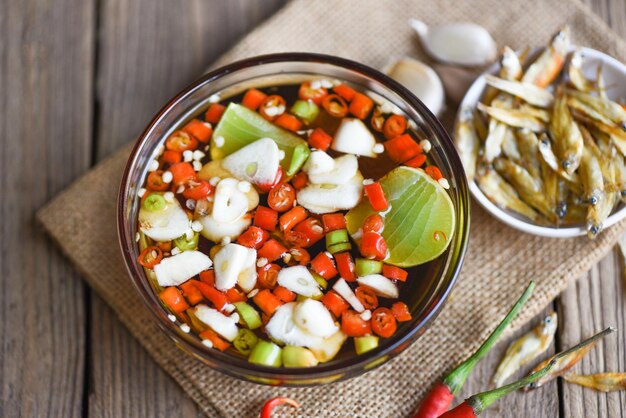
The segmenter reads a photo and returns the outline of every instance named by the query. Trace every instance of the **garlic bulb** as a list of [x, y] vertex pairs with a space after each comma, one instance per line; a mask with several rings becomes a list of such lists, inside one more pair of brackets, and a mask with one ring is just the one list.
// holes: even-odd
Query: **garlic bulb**
[[432, 68], [421, 62], [411, 58], [405, 57], [389, 64], [383, 70], [385, 73], [408, 89], [424, 103], [434, 115], [439, 115], [444, 108], [445, 96], [443, 85], [439, 77]]
[[486, 29], [476, 24], [469, 22], [450, 23], [430, 28], [423, 22], [416, 19], [410, 19], [409, 24], [417, 33], [426, 52], [438, 61], [468, 66], [479, 66], [488, 64], [494, 61], [497, 55], [497, 44]]

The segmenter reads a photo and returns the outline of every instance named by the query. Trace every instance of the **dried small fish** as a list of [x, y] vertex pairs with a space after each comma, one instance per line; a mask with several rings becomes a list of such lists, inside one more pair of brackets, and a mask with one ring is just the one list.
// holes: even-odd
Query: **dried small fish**
[[584, 199], [589, 202], [592, 206], [596, 205], [604, 195], [604, 180], [603, 178], [599, 160], [595, 154], [585, 147], [583, 150], [583, 154], [579, 170], [579, 172], [584, 192]]
[[480, 142], [474, 126], [474, 118], [472, 110], [467, 108], [461, 112], [461, 116], [456, 126], [455, 139], [455, 144], [459, 153], [467, 177], [470, 182], [474, 179]]
[[[611, 100], [600, 97], [594, 96], [590, 94], [573, 90], [568, 90], [567, 95], [576, 99], [576, 100], [612, 121], [614, 125], [626, 131], [626, 110], [619, 104]], [[593, 118], [595, 116], [589, 115], [588, 116]]]
[[569, 27], [566, 26], [557, 33], [552, 39], [550, 44], [530, 66], [523, 75], [521, 81], [534, 84], [540, 87], [545, 87], [552, 83], [559, 73], [564, 65], [565, 57], [570, 44], [570, 40]]
[[500, 123], [496, 119], [492, 119], [489, 124], [489, 132], [485, 141], [484, 160], [490, 163], [501, 154], [502, 150], [502, 145], [506, 136], [507, 128], [506, 124]]
[[607, 99], [606, 88], [603, 76], [603, 68], [602, 64], [599, 64], [597, 69], [597, 73], [596, 80], [597, 88], [596, 90], [599, 98]]
[[561, 89], [558, 90], [555, 101], [552, 120], [550, 125], [550, 129], [553, 136], [555, 153], [559, 159], [562, 167], [568, 174], [572, 174], [579, 167], [582, 155], [584, 145], [582, 135], [567, 106], [565, 95]]
[[563, 379], [571, 383], [572, 383], [599, 391], [604, 392], [608, 392], [626, 390], [626, 373], [619, 373], [613, 372], [611, 373], [602, 373], [590, 375], [580, 375], [571, 373], [563, 375]]
[[582, 66], [583, 64], [583, 54], [581, 49], [577, 48], [571, 55], [569, 60], [568, 67], [568, 76], [570, 81], [574, 86], [577, 89], [581, 91], [586, 92], [592, 91], [595, 87], [594, 84], [585, 77]]
[[574, 109], [585, 116], [601, 123], [608, 126], [615, 127], [615, 125], [611, 119], [595, 109], [584, 102], [573, 96], [569, 95], [567, 99], [567, 103], [570, 108]]
[[539, 152], [543, 159], [550, 168], [556, 172], [563, 178], [569, 181], [573, 184], [578, 184], [579, 179], [576, 173], [570, 174], [564, 171], [559, 164], [556, 156], [553, 151], [551, 141], [545, 133], [540, 136], [539, 142]]
[[518, 147], [522, 156], [521, 163], [529, 172], [534, 178], [541, 178], [542, 171], [539, 150], [539, 141], [535, 133], [527, 129], [517, 129], [516, 134], [518, 141]]
[[432, 57], [441, 62], [458, 64], [468, 66], [481, 66], [492, 62], [496, 59], [497, 47], [494, 40], [486, 29], [474, 23], [464, 22], [450, 23], [434, 27], [429, 27], [423, 22], [416, 19], [410, 19], [409, 24], [417, 33], [425, 49]]
[[594, 205], [588, 207], [587, 220], [587, 235], [590, 239], [594, 239], [602, 230], [604, 226], [604, 222], [610, 215], [618, 201], [618, 192], [608, 192], [601, 196], [598, 202]]
[[516, 136], [512, 128], [507, 127], [504, 139], [502, 145], [502, 152], [507, 158], [519, 164], [522, 160], [522, 156], [518, 147], [518, 144]]
[[512, 127], [525, 128], [535, 132], [540, 132], [546, 130], [546, 125], [537, 118], [523, 111], [512, 109], [509, 110], [491, 106], [487, 106], [481, 103], [477, 104], [478, 109], [486, 113], [492, 118]]
[[552, 221], [556, 220], [555, 214], [551, 209], [543, 192], [543, 185], [541, 180], [534, 178], [527, 170], [511, 161], [503, 158], [499, 158], [494, 161], [494, 167], [498, 172], [502, 176], [517, 190], [521, 198], [532, 207], [539, 211], [543, 215]]
[[489, 130], [482, 113], [478, 109], [474, 109], [473, 114], [473, 118], [475, 130], [481, 142], [485, 142], [488, 135]]
[[602, 331], [583, 341], [560, 355], [557, 355], [541, 363], [535, 367], [531, 373], [533, 373], [542, 369], [552, 361], [556, 359], [555, 367], [547, 374], [524, 388], [526, 390], [534, 389], [542, 386], [546, 383], [563, 374], [572, 367], [594, 347], [600, 339], [615, 331], [615, 327], [608, 327]]
[[487, 84], [499, 90], [520, 98], [525, 101], [533, 105], [545, 108], [550, 106], [552, 104], [554, 97], [550, 92], [533, 84], [507, 80], [491, 75], [486, 75], [485, 77]]
[[443, 85], [441, 80], [435, 71], [427, 65], [412, 58], [405, 57], [388, 64], [382, 71], [407, 88], [427, 106], [435, 115], [439, 115], [444, 108], [445, 100], [445, 94]]
[[516, 190], [508, 183], [496, 172], [492, 169], [486, 169], [483, 173], [479, 173], [476, 178], [477, 183], [485, 195], [495, 204], [504, 209], [508, 209], [520, 214], [535, 222], [541, 222], [541, 217], [536, 211], [521, 200]]
[[566, 202], [560, 199], [561, 184], [565, 181], [560, 179], [557, 173], [548, 166], [544, 161], [540, 161], [541, 165], [541, 177], [543, 181], [544, 191], [548, 205], [558, 218], [562, 219], [565, 215], [567, 208]]
[[548, 110], [538, 108], [525, 103], [522, 103], [517, 108], [518, 110], [536, 118], [545, 123], [549, 123], [551, 119], [551, 114]]
[[522, 66], [519, 58], [515, 52], [509, 46], [505, 46], [502, 50], [500, 61], [500, 78], [507, 80], [519, 80], [522, 75]]
[[573, 115], [577, 120], [586, 125], [593, 130], [601, 132], [609, 136], [612, 142], [622, 155], [626, 156], [626, 132], [620, 128], [602, 123], [579, 112], [575, 111]]
[[548, 349], [552, 342], [557, 328], [557, 314], [553, 312], [545, 317], [542, 322], [530, 331], [513, 342], [507, 349], [491, 381], [493, 386], [498, 387], [502, 386], [504, 382], [520, 368], [534, 360], [540, 355]]

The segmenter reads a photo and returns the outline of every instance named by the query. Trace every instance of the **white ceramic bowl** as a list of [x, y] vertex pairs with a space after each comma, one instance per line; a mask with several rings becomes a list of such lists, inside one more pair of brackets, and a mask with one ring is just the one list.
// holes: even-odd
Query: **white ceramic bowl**
[[[585, 225], [562, 227], [551, 227], [536, 225], [526, 218], [512, 211], [503, 209], [491, 202], [474, 181], [469, 183], [470, 193], [479, 204], [493, 216], [500, 221], [512, 227], [527, 233], [554, 238], [565, 238], [586, 235], [587, 231]], [[603, 75], [607, 89], [607, 93], [611, 99], [626, 98], [626, 65], [604, 53], [590, 48], [581, 48], [584, 56], [583, 67], [584, 73], [588, 78], [595, 79], [598, 63], [603, 65]], [[474, 108], [481, 97], [486, 85], [485, 74], [496, 74], [499, 68], [499, 64], [494, 64], [484, 73], [476, 79], [466, 93], [458, 109]], [[609, 227], [626, 217], [626, 207], [622, 203], [618, 208], [603, 224], [603, 228]], [[460, 110], [456, 119], [457, 124], [460, 116]]]

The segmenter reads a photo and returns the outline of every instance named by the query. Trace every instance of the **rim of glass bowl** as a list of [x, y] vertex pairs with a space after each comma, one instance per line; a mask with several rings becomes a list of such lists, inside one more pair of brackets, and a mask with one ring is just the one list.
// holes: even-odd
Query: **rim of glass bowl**
[[[374, 368], [401, 352], [424, 331], [441, 310], [457, 279], [467, 247], [469, 231], [469, 195], [468, 186], [460, 159], [449, 136], [438, 120], [419, 99], [398, 83], [382, 73], [367, 66], [344, 58], [314, 53], [278, 53], [249, 58], [226, 65], [208, 73], [184, 89], [167, 103], [156, 115], [138, 139], [131, 153], [124, 171], [118, 196], [118, 235], [126, 266], [133, 282], [160, 327], [180, 348], [214, 368], [232, 376], [269, 384], [301, 385], [322, 383], [326, 377], [328, 381], [341, 380]], [[448, 259], [436, 283], [431, 286], [429, 302], [410, 322], [403, 333], [397, 334], [366, 354], [354, 356], [309, 368], [276, 368], [252, 364], [241, 358], [216, 350], [209, 349], [191, 335], [182, 332], [178, 326], [168, 319], [168, 313], [161, 304], [136, 260], [135, 233], [125, 215], [137, 215], [133, 210], [138, 184], [131, 184], [131, 175], [138, 170], [145, 170], [145, 161], [139, 161], [140, 152], [150, 151], [150, 144], [162, 142], [163, 129], [159, 127], [160, 121], [175, 107], [198, 89], [229, 74], [252, 67], [281, 63], [310, 63], [325, 64], [349, 71], [380, 84], [389, 93], [396, 95], [423, 120], [423, 124], [435, 134], [437, 143], [443, 150], [442, 154], [445, 162], [444, 172], [449, 171], [450, 184], [454, 186], [458, 197], [455, 202], [456, 229], [453, 242], [446, 252]], [[298, 74], [295, 70], [286, 73]], [[268, 73], [257, 77], [268, 77]], [[144, 180], [145, 172], [139, 179]], [[320, 77], [325, 75], [317, 72]]]

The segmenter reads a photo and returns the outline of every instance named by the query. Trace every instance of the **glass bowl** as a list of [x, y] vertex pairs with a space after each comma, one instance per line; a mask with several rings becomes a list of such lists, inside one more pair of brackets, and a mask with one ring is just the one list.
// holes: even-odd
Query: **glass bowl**
[[[422, 334], [441, 310], [457, 278], [467, 246], [469, 227], [469, 191], [461, 162], [448, 135], [434, 115], [414, 96], [399, 84], [383, 74], [364, 65], [337, 57], [307, 53], [286, 53], [261, 56], [239, 61], [211, 72], [192, 84], [171, 100], [154, 118], [140, 137], [132, 151], [124, 172], [118, 198], [118, 229], [120, 244], [129, 274], [143, 301], [160, 327], [183, 351], [196, 358], [211, 368], [236, 377], [259, 383], [292, 386], [312, 385], [335, 381], [355, 376], [382, 364], [405, 349]], [[222, 98], [235, 95], [249, 88], [297, 82], [314, 76], [342, 80], [368, 92], [372, 97], [391, 102], [416, 123], [423, 136], [430, 139], [433, 146], [429, 155], [450, 183], [449, 193], [456, 212], [456, 228], [449, 247], [434, 263], [428, 263], [419, 272], [433, 278], [429, 282], [420, 277], [409, 277], [402, 290], [412, 295], [404, 300], [410, 307], [413, 319], [401, 324], [392, 338], [382, 340], [377, 348], [361, 355], [342, 353], [331, 361], [312, 368], [275, 368], [251, 364], [244, 358], [235, 354], [206, 348], [198, 337], [183, 332], [177, 323], [168, 319], [168, 312], [163, 306], [137, 261], [138, 253], [136, 238], [139, 199], [136, 194], [147, 176], [149, 161], [154, 158], [165, 139], [180, 123], [196, 116], [208, 105], [211, 96], [218, 92]]]

